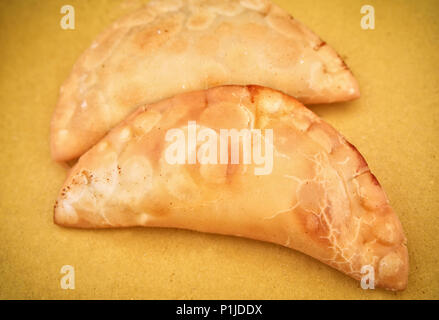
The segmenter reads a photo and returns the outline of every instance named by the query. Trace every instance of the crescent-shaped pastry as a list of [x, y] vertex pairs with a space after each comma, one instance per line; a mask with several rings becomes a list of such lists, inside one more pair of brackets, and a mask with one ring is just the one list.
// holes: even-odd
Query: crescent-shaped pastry
[[268, 0], [164, 0], [152, 1], [140, 10], [114, 23], [96, 39], [75, 64], [69, 77], [61, 87], [58, 103], [51, 123], [51, 156], [58, 161], [70, 160], [78, 157], [96, 143], [114, 126], [141, 105], [158, 101], [180, 93], [210, 88], [215, 86], [232, 84], [241, 85], [254, 84], [275, 88], [295, 97], [304, 103], [324, 103], [354, 99], [359, 96], [358, 84], [346, 65], [334, 50], [306, 27]]
[[[141, 107], [80, 158], [76, 165], [72, 168], [55, 205], [54, 220], [58, 225], [83, 228], [108, 228], [138, 226], [154, 226], [190, 229], [205, 232], [239, 236], [271, 242], [301, 251], [359, 280], [364, 266], [373, 267], [376, 286], [399, 291], [407, 287], [408, 259], [405, 237], [399, 219], [391, 207], [383, 190], [362, 156], [342, 135], [293, 98], [275, 90], [257, 86], [224, 86], [179, 95], [161, 102]], [[232, 132], [241, 134], [233, 145]]]

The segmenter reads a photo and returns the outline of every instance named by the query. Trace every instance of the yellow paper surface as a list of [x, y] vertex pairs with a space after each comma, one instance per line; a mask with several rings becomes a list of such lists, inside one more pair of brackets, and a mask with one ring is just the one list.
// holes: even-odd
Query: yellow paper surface
[[[407, 236], [410, 259], [410, 273], [407, 291], [399, 293], [376, 290], [362, 290], [358, 282], [305, 255], [280, 246], [251, 240], [181, 230], [145, 228], [94, 231], [60, 228], [52, 223], [53, 204], [65, 177], [65, 169], [51, 160], [49, 152], [49, 123], [55, 106], [60, 85], [68, 75], [74, 62], [99, 32], [115, 19], [135, 8], [140, 3], [134, 0], [114, 1], [1, 0], [0, 6], [0, 298], [66, 299], [79, 298], [208, 299], [212, 298], [231, 299], [312, 299], [378, 299], [439, 298], [438, 250], [439, 246], [439, 34], [439, 2], [435, 0], [367, 0], [340, 0], [274, 1], [312, 29], [339, 52], [359, 80], [362, 96], [355, 102], [310, 107], [346, 136], [363, 154], [384, 188], [401, 220]], [[60, 7], [66, 4], [74, 5], [76, 17], [76, 30], [62, 30], [60, 26]], [[76, 273], [75, 290], [63, 290], [60, 286], [62, 265], [73, 265]], [[365, 3], [375, 7], [375, 30], [362, 30], [360, 9]]]

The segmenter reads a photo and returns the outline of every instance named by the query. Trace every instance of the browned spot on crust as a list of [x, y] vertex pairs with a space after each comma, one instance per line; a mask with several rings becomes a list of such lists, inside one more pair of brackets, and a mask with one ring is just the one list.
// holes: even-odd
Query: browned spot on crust
[[53, 207], [53, 212], [55, 215], [55, 212], [58, 206], [58, 201], [55, 201], [55, 203]]
[[251, 96], [251, 103], [254, 104], [255, 100], [254, 99], [254, 95], [250, 92], [251, 93], [250, 98]]
[[322, 47], [326, 45], [327, 43], [325, 41], [321, 41], [319, 44], [314, 47], [314, 50], [317, 51]]
[[375, 175], [370, 172], [370, 176], [373, 184], [377, 186], [381, 187], [380, 183], [379, 182], [375, 176]]
[[341, 63], [341, 67], [345, 70], [349, 70], [350, 71], [349, 67], [347, 65], [342, 57], [337, 53], [337, 57], [338, 57]]
[[264, 90], [264, 88], [258, 85], [248, 85], [246, 86], [250, 94], [250, 98], [252, 103], [255, 103], [255, 98], [259, 93], [259, 91]]
[[368, 166], [366, 161], [362, 155], [354, 145], [349, 142], [350, 141], [345, 140], [346, 144], [352, 149], [357, 156], [358, 159], [360, 163], [357, 169], [357, 171], [360, 171], [360, 169], [367, 168]]

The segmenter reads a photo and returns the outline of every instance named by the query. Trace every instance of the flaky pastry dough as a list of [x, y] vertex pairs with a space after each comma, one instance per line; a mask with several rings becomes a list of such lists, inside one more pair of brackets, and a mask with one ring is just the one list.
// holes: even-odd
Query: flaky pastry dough
[[254, 84], [277, 89], [295, 97], [304, 103], [324, 103], [356, 99], [359, 95], [358, 84], [347, 66], [334, 50], [300, 22], [294, 19], [286, 12], [267, 0], [168, 0], [164, 1], [151, 1], [143, 8], [115, 22], [96, 39], [75, 64], [70, 75], [61, 87], [58, 101], [51, 124], [51, 156], [58, 161], [67, 161], [78, 157], [96, 143], [111, 129], [139, 106], [146, 103], [152, 103], [181, 93], [229, 84], [241, 85]]
[[[357, 279], [361, 277], [361, 267], [368, 265], [375, 269], [375, 285], [393, 290], [401, 290], [406, 287], [408, 274], [408, 257], [405, 238], [399, 219], [391, 207], [385, 193], [360, 153], [343, 136], [295, 99], [275, 90], [257, 86], [224, 86], [182, 94], [158, 103], [142, 106], [81, 157], [71, 170], [55, 205], [54, 220], [58, 225], [83, 228], [110, 228], [136, 226], [152, 226], [190, 229], [205, 232], [239, 236], [271, 242], [301, 251]], [[273, 171], [266, 175], [254, 175], [254, 164], [168, 164], [164, 155], [169, 142], [165, 141], [166, 131], [175, 128], [185, 129], [190, 121], [195, 121], [200, 128], [210, 128], [216, 131], [227, 128], [273, 130]]]

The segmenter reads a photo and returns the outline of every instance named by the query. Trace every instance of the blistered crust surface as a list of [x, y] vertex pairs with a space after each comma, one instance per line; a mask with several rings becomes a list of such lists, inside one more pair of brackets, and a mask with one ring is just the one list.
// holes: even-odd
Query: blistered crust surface
[[[362, 156], [346, 139], [296, 100], [277, 91], [256, 86], [226, 86], [181, 95], [154, 104], [141, 107], [82, 157], [71, 171], [55, 206], [55, 222], [61, 225], [79, 227], [95, 227], [154, 226], [185, 228], [201, 231], [242, 236], [276, 243], [302, 251], [357, 279], [361, 278], [361, 267], [368, 265], [375, 267], [376, 285], [394, 290], [404, 289], [407, 283], [408, 265], [407, 251], [402, 227], [383, 190]], [[208, 128], [216, 131], [226, 128], [273, 129], [274, 160], [272, 173], [265, 176], [254, 176], [252, 164], [224, 165], [171, 165], [164, 160], [164, 152], [168, 144], [164, 138], [166, 131], [172, 128], [187, 130], [188, 121], [196, 121], [199, 129]]]
[[283, 10], [266, 0], [187, 0], [168, 0], [164, 1], [151, 1], [143, 8], [117, 21], [99, 36], [83, 54], [74, 66], [70, 76], [61, 87], [58, 103], [53, 117], [51, 129], [51, 146], [53, 159], [63, 161], [78, 157], [95, 143], [109, 130], [142, 103], [151, 103], [180, 93], [228, 84], [256, 84], [278, 89], [294, 96], [304, 103], [323, 103], [353, 99], [359, 96], [358, 84], [336, 52], [301, 23], [291, 17]]

